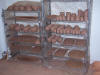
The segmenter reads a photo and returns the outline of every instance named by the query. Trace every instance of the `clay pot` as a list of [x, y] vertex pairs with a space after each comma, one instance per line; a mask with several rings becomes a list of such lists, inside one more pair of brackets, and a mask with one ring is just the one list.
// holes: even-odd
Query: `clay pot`
[[80, 21], [84, 21], [84, 17], [80, 17]]
[[88, 17], [85, 16], [84, 19], [84, 21], [88, 21]]
[[48, 31], [50, 31], [53, 26], [53, 24], [51, 24], [47, 26], [46, 29]]
[[84, 13], [84, 16], [88, 17], [88, 9], [86, 9]]
[[15, 11], [19, 11], [19, 6], [15, 6], [14, 9]]
[[36, 40], [35, 44], [40, 44], [40, 40]]
[[69, 21], [71, 20], [71, 13], [70, 12], [66, 12], [66, 20]]
[[62, 49], [60, 49], [55, 52], [55, 56], [57, 56], [64, 57], [67, 51], [68, 50]]
[[61, 33], [60, 30], [64, 28], [64, 25], [60, 25], [59, 27], [58, 25], [57, 32], [57, 33]]
[[80, 61], [78, 61], [68, 60], [66, 63], [67, 66], [71, 68], [76, 68], [80, 69], [85, 65]]
[[60, 43], [64, 40], [59, 36], [56, 37], [58, 38], [56, 38], [58, 43]]
[[60, 12], [60, 16], [65, 16], [65, 13], [64, 12]]
[[51, 43], [53, 38], [57, 36], [54, 35], [52, 37], [51, 35], [48, 39], [48, 43], [49, 41]]
[[67, 34], [71, 34], [72, 32], [72, 28], [69, 24], [67, 27], [65, 27], [64, 33]]
[[80, 21], [80, 16], [76, 16], [76, 21]]
[[73, 13], [71, 15], [71, 21], [75, 21], [76, 19], [76, 15], [77, 14]]
[[79, 35], [80, 33], [80, 27], [76, 25], [73, 30], [73, 33], [71, 34], [75, 35]]
[[79, 30], [80, 30], [80, 28], [77, 24], [74, 28], [74, 29]]
[[69, 51], [69, 55], [68, 53], [69, 57], [76, 59], [81, 59], [85, 57], [85, 52], [84, 51], [74, 50], [70, 52]]
[[84, 16], [84, 12], [80, 9], [78, 11], [78, 15], [79, 17], [83, 17]]
[[26, 25], [28, 26], [24, 27], [23, 31], [24, 29], [24, 32], [29, 32], [29, 31], [31, 27], [30, 25]]
[[64, 16], [62, 16], [62, 20], [65, 21], [66, 21], [66, 17]]
[[25, 10], [25, 7], [24, 6], [20, 6], [20, 9], [18, 10], [23, 11]]
[[88, 30], [84, 29], [81, 31], [81, 35], [86, 35], [87, 31]]
[[75, 21], [75, 19], [72, 15], [71, 17], [71, 21]]
[[60, 16], [57, 15], [56, 17], [56, 21], [60, 21]]
[[15, 27], [18, 25], [14, 24], [11, 24], [9, 27], [10, 30], [15, 30]]
[[40, 7], [38, 6], [32, 6], [32, 10], [35, 11], [41, 10], [40, 9]]
[[56, 43], [56, 39], [54, 37], [52, 40], [52, 43]]
[[27, 6], [25, 7], [26, 11], [32, 11], [32, 7], [31, 6]]
[[20, 30], [20, 26], [18, 24], [15, 28], [15, 31], [19, 32]]
[[84, 13], [84, 20], [87, 21], [88, 21], [88, 9], [86, 9]]
[[51, 28], [51, 32], [55, 32], [56, 33], [58, 26], [56, 25]]
[[24, 25], [22, 24], [20, 24], [20, 30], [23, 31], [24, 27]]
[[9, 6], [7, 9], [7, 10], [11, 11], [15, 8], [13, 6]]
[[38, 28], [37, 24], [36, 26], [32, 27], [31, 27], [30, 31], [33, 32], [37, 32]]

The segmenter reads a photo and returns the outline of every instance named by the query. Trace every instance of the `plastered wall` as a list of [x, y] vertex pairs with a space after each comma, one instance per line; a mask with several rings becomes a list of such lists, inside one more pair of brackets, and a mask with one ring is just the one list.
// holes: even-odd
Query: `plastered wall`
[[5, 5], [5, 0], [0, 0], [0, 58], [2, 58], [2, 54], [1, 56], [2, 52], [3, 52], [7, 50], [5, 39], [4, 29], [2, 16], [2, 8], [5, 8], [6, 3]]

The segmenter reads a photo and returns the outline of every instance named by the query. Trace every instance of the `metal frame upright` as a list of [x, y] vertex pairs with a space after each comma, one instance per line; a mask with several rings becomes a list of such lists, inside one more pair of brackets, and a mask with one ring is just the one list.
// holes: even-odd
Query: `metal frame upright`
[[[88, 11], [88, 21], [86, 22], [75, 22], [75, 23], [86, 23], [86, 28], [88, 32], [87, 33], [86, 41], [87, 40], [86, 48], [84, 48], [83, 47], [83, 51], [85, 49], [85, 59], [81, 61], [84, 63], [83, 71], [83, 75], [87, 75], [85, 74], [87, 73], [90, 62], [90, 42], [91, 28], [91, 22], [92, 12], [93, 0], [44, 0], [44, 10], [45, 8], [44, 12], [45, 16], [44, 14], [45, 22], [45, 26], [43, 27], [45, 27], [50, 24], [51, 24], [53, 20], [48, 20], [47, 17], [49, 14], [50, 16], [52, 11], [51, 10], [51, 2], [86, 2]], [[45, 57], [46, 60], [45, 65], [49, 67], [51, 67], [51, 64], [49, 64], [49, 60], [57, 59], [58, 60], [62, 60], [64, 59], [62, 58], [57, 58], [53, 56], [51, 57], [48, 56], [47, 53], [50, 48], [52, 48], [51, 44], [47, 42], [49, 41], [47, 40], [48, 38], [48, 34], [51, 34], [49, 33], [45, 30], [45, 40], [46, 44], [45, 47], [46, 45], [45, 52], [46, 52]], [[82, 49], [82, 48], [69, 47], [65, 46], [66, 50], [67, 48], [72, 49]], [[66, 58], [64, 60], [70, 60], [68, 59], [74, 60], [70, 58]], [[69, 23], [72, 21], [62, 21], [64, 22], [68, 22]], [[71, 23], [74, 23], [74, 20], [73, 22]], [[54, 67], [53, 64], [52, 67]]]

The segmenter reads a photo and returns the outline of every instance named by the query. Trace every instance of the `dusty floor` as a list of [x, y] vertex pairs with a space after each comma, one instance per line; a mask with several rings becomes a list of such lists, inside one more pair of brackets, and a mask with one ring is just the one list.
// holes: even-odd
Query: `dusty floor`
[[[7, 61], [4, 60], [0, 61], [0, 75], [76, 75], [74, 74], [69, 74], [67, 71], [54, 69], [49, 69], [45, 67], [44, 67], [41, 65], [33, 65], [33, 63], [31, 62], [24, 62], [20, 61], [22, 62], [18, 61], [17, 62], [13, 61]], [[91, 75], [90, 71], [92, 70], [90, 70], [88, 75]]]

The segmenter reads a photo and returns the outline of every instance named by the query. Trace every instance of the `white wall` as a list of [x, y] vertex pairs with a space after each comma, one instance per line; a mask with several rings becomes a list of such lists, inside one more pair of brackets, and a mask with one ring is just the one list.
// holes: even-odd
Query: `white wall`
[[98, 60], [100, 61], [100, 33], [99, 35], [100, 29], [100, 0], [94, 0], [93, 8], [93, 12], [92, 23], [91, 36], [91, 53], [90, 51], [91, 57], [90, 55], [91, 59], [91, 62]]
[[[100, 62], [100, 49], [99, 51], [100, 47], [99, 44], [100, 46], [99, 41], [100, 35], [98, 34], [100, 31], [99, 27], [100, 29], [99, 23], [100, 25], [99, 21], [100, 13], [100, 0], [94, 0], [93, 6], [94, 4], [93, 9], [93, 13], [92, 22], [91, 35], [91, 44], [90, 53], [90, 57], [91, 63], [94, 61], [99, 60]], [[1, 47], [0, 45], [0, 50], [5, 50], [6, 48], [6, 46], [4, 42], [6, 42], [1, 38], [4, 38], [3, 31], [3, 27], [1, 19], [1, 15], [0, 17], [0, 43]], [[8, 0], [10, 1], [6, 0], [6, 7], [17, 1], [21, 1], [19, 0]], [[5, 0], [0, 0], [0, 14], [1, 12], [1, 8], [3, 7], [5, 2], [3, 1]], [[35, 0], [30, 0], [33, 1]], [[41, 0], [37, 0], [39, 1]], [[1, 32], [2, 30], [2, 34]]]
[[7, 49], [5, 39], [4, 28], [1, 15], [2, 13], [2, 8], [5, 8], [5, 0], [0, 0], [0, 58], [2, 58], [1, 54], [2, 52], [7, 50], [6, 47]]

